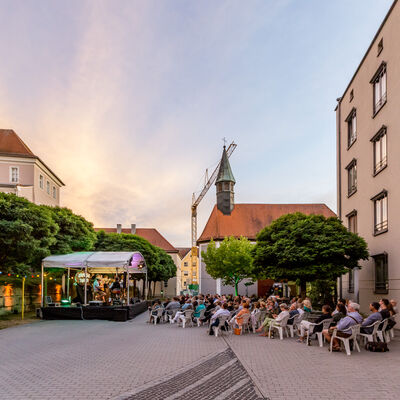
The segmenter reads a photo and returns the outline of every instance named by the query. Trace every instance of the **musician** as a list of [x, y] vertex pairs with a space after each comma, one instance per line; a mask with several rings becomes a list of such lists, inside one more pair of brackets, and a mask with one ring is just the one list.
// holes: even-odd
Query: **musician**
[[[86, 278], [87, 284], [87, 289], [89, 286], [90, 273], [85, 273], [84, 269], [80, 271], [78, 271], [75, 275], [75, 280], [74, 284], [76, 287], [77, 294], [77, 298], [76, 299], [82, 304], [84, 304], [85, 280]], [[89, 290], [87, 290], [87, 300], [89, 300]]]

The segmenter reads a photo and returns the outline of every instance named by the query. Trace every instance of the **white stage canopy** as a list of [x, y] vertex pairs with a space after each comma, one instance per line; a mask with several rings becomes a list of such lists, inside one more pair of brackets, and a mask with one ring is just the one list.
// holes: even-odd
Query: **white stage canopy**
[[146, 273], [146, 264], [144, 258], [140, 252], [77, 252], [75, 253], [60, 255], [54, 255], [46, 257], [42, 260], [44, 268], [84, 268], [84, 267], [100, 269], [115, 268], [128, 268], [129, 272], [136, 272]]

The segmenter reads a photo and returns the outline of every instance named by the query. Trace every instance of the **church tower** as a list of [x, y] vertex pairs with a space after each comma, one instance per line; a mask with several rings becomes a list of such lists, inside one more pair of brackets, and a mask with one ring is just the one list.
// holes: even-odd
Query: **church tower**
[[223, 151], [221, 162], [216, 181], [217, 207], [224, 215], [230, 215], [233, 210], [234, 206], [234, 186], [236, 182], [231, 169], [228, 158], [225, 145]]

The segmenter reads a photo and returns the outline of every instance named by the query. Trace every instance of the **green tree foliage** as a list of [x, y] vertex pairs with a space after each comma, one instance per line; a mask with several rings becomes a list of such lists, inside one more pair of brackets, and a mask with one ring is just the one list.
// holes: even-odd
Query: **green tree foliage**
[[50, 254], [49, 248], [55, 244], [58, 227], [52, 218], [51, 212], [34, 204], [23, 198], [18, 197], [12, 194], [0, 193], [0, 266], [2, 270], [6, 272], [25, 273], [31, 270], [37, 270], [40, 266], [40, 260]]
[[88, 221], [83, 217], [75, 214], [68, 208], [41, 206], [43, 208], [49, 211], [54, 221], [58, 225], [59, 229], [56, 235], [56, 242], [50, 246], [51, 254], [66, 254], [77, 251], [88, 251], [93, 250], [97, 239], [92, 223]]
[[257, 243], [253, 250], [254, 260], [254, 274], [258, 279], [269, 278], [279, 280], [283, 279], [296, 280], [300, 282], [302, 295], [305, 295], [306, 282], [312, 282], [318, 279], [327, 280], [333, 280], [357, 266], [360, 259], [368, 259], [368, 251], [366, 241], [356, 234], [349, 232], [343, 225], [340, 220], [335, 217], [326, 218], [321, 215], [305, 215], [301, 213], [294, 213], [285, 215], [274, 221], [257, 235]]
[[206, 265], [206, 270], [209, 275], [215, 279], [220, 278], [223, 280], [224, 285], [229, 285], [234, 286], [236, 296], [238, 293], [238, 286], [239, 282], [246, 278], [251, 277], [253, 272], [252, 267], [252, 257], [251, 253], [253, 245], [251, 243], [248, 239], [242, 237], [239, 239], [232, 237], [226, 237], [217, 248], [213, 239], [209, 244], [206, 252], [202, 252], [202, 256]]

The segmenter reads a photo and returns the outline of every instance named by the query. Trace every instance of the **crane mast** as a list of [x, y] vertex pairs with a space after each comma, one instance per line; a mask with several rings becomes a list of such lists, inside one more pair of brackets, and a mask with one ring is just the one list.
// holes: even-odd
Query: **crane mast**
[[[220, 161], [210, 177], [207, 179], [208, 175], [208, 171], [206, 171], [206, 182], [203, 188], [197, 198], [196, 197], [194, 192], [192, 198], [191, 213], [191, 239], [192, 249], [196, 248], [197, 252], [196, 244], [197, 240], [197, 207], [206, 194], [209, 189], [215, 181], [220, 167]], [[227, 155], [229, 158], [237, 146], [233, 141], [229, 146], [227, 150]]]

